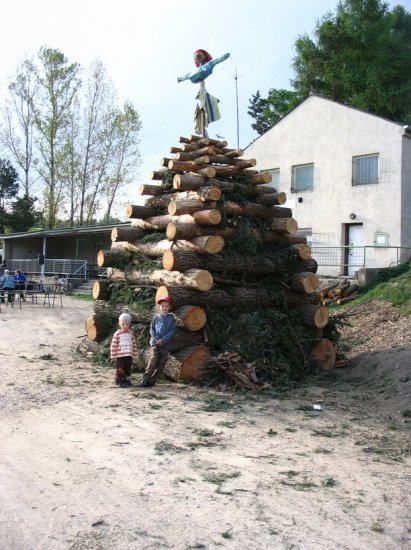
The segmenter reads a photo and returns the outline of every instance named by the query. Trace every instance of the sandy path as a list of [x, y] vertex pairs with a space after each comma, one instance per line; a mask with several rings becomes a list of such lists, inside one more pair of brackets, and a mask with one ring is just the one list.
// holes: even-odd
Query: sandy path
[[[0, 381], [0, 546], [2, 550], [190, 548], [275, 549], [368, 549], [373, 547], [396, 550], [409, 547], [411, 529], [409, 491], [411, 474], [410, 459], [405, 452], [409, 433], [364, 415], [354, 414], [345, 390], [317, 386], [303, 389], [286, 396], [228, 395], [177, 384], [161, 384], [149, 390], [115, 388], [113, 371], [92, 365], [73, 353], [92, 305], [65, 297], [63, 309], [24, 304], [22, 310], [5, 308], [0, 312], [2, 377]], [[321, 403], [322, 411], [313, 411], [313, 403]]]

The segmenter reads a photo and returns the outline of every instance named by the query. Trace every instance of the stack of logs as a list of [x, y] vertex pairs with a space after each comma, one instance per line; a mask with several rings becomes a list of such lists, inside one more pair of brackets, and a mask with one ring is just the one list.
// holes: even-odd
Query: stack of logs
[[[169, 295], [178, 327], [165, 373], [172, 379], [196, 380], [203, 376], [209, 362], [210, 353], [206, 341], [207, 311], [220, 308], [227, 310], [237, 306], [247, 311], [275, 307], [280, 290], [314, 343], [322, 342], [328, 350], [332, 344], [322, 341], [322, 330], [328, 322], [328, 309], [319, 303], [317, 295], [319, 280], [315, 273], [317, 266], [305, 237], [297, 234], [297, 225], [289, 208], [285, 208], [286, 195], [270, 187], [271, 174], [254, 170], [255, 160], [242, 160], [243, 151], [228, 148], [226, 142], [193, 135], [179, 138], [180, 146], [169, 148], [173, 157], [161, 159], [161, 169], [151, 173], [151, 182], [142, 184], [137, 192], [147, 197], [144, 206], [128, 205], [125, 216], [133, 220], [130, 226], [113, 228], [111, 250], [100, 250], [97, 257], [99, 267], [108, 269], [108, 280], [96, 282], [93, 289], [96, 314], [85, 323], [89, 340], [102, 340], [107, 334], [109, 324], [113, 327], [123, 307], [111, 304], [110, 293], [114, 283], [122, 282], [132, 291], [154, 286], [153, 295], [156, 303], [159, 298]], [[263, 251], [254, 257], [233, 252], [229, 243], [239, 237], [240, 220], [256, 221], [250, 232], [251, 237], [261, 244]], [[149, 324], [153, 312], [141, 313], [130, 303], [128, 309], [134, 323]], [[281, 288], [274, 289], [264, 285], [264, 280], [273, 274], [282, 278]], [[145, 270], [143, 261], [148, 257], [157, 260], [157, 269]], [[242, 287], [241, 278], [245, 274], [253, 279], [253, 284]], [[290, 272], [290, 262], [283, 264], [284, 249], [292, 260], [294, 272]]]
[[339, 305], [353, 300], [359, 296], [359, 285], [355, 282], [350, 282], [346, 279], [339, 281], [335, 281], [324, 286], [319, 289], [318, 294], [320, 302], [324, 305], [330, 305], [334, 304]]

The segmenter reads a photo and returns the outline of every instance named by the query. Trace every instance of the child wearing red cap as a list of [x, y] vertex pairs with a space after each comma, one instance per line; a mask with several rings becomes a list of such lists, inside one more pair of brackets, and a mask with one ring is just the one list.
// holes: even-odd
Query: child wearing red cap
[[150, 345], [152, 349], [152, 355], [147, 366], [146, 370], [140, 383], [140, 387], [150, 387], [154, 385], [158, 377], [163, 373], [168, 356], [172, 338], [174, 334], [176, 327], [175, 319], [173, 315], [169, 313], [170, 301], [169, 296], [161, 298], [157, 301], [157, 308], [160, 312], [153, 317], [150, 327]]

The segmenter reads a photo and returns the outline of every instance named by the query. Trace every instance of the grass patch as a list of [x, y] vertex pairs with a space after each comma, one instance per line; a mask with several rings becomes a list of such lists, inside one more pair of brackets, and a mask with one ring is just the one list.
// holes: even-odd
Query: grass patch
[[155, 444], [155, 450], [157, 454], [162, 455], [166, 453], [178, 453], [185, 452], [187, 449], [175, 445], [169, 442], [163, 440]]
[[230, 479], [238, 478], [241, 474], [241, 472], [237, 471], [236, 472], [228, 473], [225, 472], [217, 473], [210, 474], [204, 477], [204, 481], [215, 484], [220, 486], [225, 482]]
[[310, 435], [315, 436], [320, 436], [330, 438], [339, 437], [343, 434], [341, 434], [327, 430], [318, 429], [314, 429], [312, 434]]
[[384, 533], [384, 529], [378, 522], [374, 522], [370, 527], [371, 531], [378, 533]]
[[211, 395], [206, 397], [203, 404], [201, 408], [203, 411], [210, 412], [228, 411], [232, 409], [235, 405], [233, 401], [228, 399], [221, 398], [215, 395]]
[[39, 356], [39, 359], [42, 360], [47, 361], [51, 361], [57, 359], [53, 354], [46, 354]]
[[325, 487], [332, 487], [336, 486], [337, 482], [336, 481], [333, 477], [325, 477], [321, 482], [322, 486]]
[[314, 451], [315, 453], [330, 454], [334, 451], [332, 450], [320, 447], [317, 447]]
[[217, 426], [224, 427], [232, 429], [236, 427], [236, 423], [235, 422], [225, 421], [221, 421], [217, 423]]
[[270, 428], [267, 433], [267, 435], [271, 437], [274, 436], [278, 435], [278, 432], [273, 430], [274, 429]]

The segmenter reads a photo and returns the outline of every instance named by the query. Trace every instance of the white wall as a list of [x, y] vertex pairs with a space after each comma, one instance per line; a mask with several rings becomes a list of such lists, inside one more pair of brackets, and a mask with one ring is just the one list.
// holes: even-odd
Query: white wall
[[[275, 126], [246, 149], [244, 158], [256, 158], [258, 170], [280, 168], [280, 190], [286, 192], [293, 208], [293, 214], [300, 228], [312, 228], [314, 244], [325, 246], [344, 246], [344, 224], [353, 223], [349, 213], [356, 214], [355, 223], [362, 223], [364, 230], [364, 245], [373, 245], [375, 232], [388, 233], [390, 246], [400, 246], [404, 241], [404, 231], [411, 235], [411, 218], [403, 214], [402, 221], [401, 197], [406, 194], [402, 186], [403, 170], [402, 166], [403, 140], [411, 141], [404, 137], [404, 128], [400, 125], [317, 96], [311, 96]], [[378, 154], [379, 184], [352, 186], [352, 156]], [[291, 166], [314, 162], [314, 181], [313, 190], [291, 194]], [[370, 262], [374, 264], [376, 259], [367, 251]], [[411, 193], [411, 181], [408, 185], [408, 199]], [[407, 153], [411, 160], [411, 145]], [[385, 257], [384, 262], [389, 261], [390, 257]], [[302, 198], [302, 203], [298, 202], [297, 198]], [[380, 259], [382, 251], [377, 251]]]

